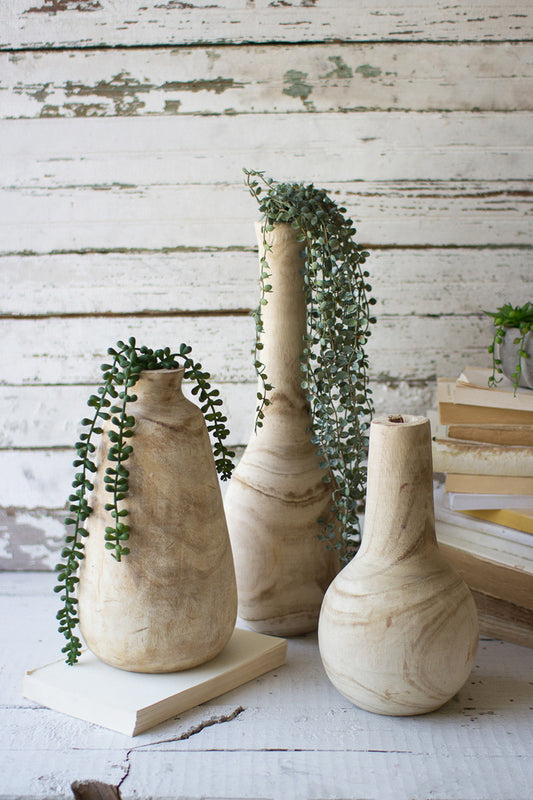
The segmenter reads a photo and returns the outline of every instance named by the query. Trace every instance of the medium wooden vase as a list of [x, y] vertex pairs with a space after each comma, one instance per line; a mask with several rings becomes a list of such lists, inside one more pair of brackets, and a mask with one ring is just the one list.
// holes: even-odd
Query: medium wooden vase
[[[320, 607], [325, 590], [338, 570], [337, 557], [319, 538], [322, 529], [318, 518], [329, 518], [331, 502], [330, 488], [323, 482], [324, 470], [320, 468], [315, 446], [310, 439], [311, 414], [301, 384], [300, 358], [306, 326], [306, 303], [303, 288], [301, 244], [290, 224], [279, 224], [269, 233], [267, 241], [272, 249], [267, 253], [272, 290], [264, 307], [261, 359], [273, 389], [269, 395], [271, 404], [265, 407], [264, 426], [256, 429], [231, 479], [225, 499], [226, 514], [235, 561], [239, 600], [239, 615], [256, 631], [284, 636], [297, 635], [316, 629]], [[262, 228], [255, 225], [261, 257], [263, 245]]]
[[104, 532], [110, 521], [104, 506], [111, 496], [102, 487], [109, 441], [104, 429], [98, 454], [95, 488], [90, 500], [93, 511], [86, 524], [89, 534], [85, 546], [85, 559], [81, 562], [79, 592], [80, 631], [89, 649], [103, 661], [115, 667], [136, 672], [171, 672], [190, 668], [212, 659], [224, 648], [234, 630], [237, 602], [234, 567], [217, 474], [206, 424], [200, 409], [184, 397], [181, 390], [183, 369], [146, 371], [142, 373], [134, 389], [138, 399], [131, 407], [135, 422], [132, 453], [126, 463], [129, 473], [129, 493], [122, 505], [130, 512], [126, 519], [131, 528], [129, 543], [130, 553], [117, 562], [104, 547]]
[[430, 427], [427, 418], [406, 416], [376, 418], [371, 425], [365, 522], [361, 548], [354, 558], [333, 581], [324, 599], [319, 622], [319, 647], [325, 669], [334, 686], [352, 702], [365, 710], [387, 715], [411, 715], [429, 712], [441, 706], [463, 686], [473, 666], [478, 640], [478, 620], [473, 598], [467, 586], [439, 552], [435, 535], [434, 521]]

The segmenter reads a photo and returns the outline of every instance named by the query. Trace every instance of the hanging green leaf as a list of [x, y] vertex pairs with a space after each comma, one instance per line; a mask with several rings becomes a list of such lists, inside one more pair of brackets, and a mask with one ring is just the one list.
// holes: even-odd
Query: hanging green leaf
[[263, 232], [259, 304], [253, 315], [256, 323], [255, 367], [260, 381], [255, 426], [261, 427], [271, 387], [260, 355], [263, 326], [261, 313], [271, 291], [267, 235], [278, 222], [291, 223], [301, 243], [305, 261], [303, 280], [307, 306], [307, 331], [303, 339], [301, 356], [302, 386], [311, 407], [313, 435], [326, 477], [333, 487], [334, 511], [341, 537], [332, 537], [331, 527], [325, 526], [323, 535], [328, 541], [327, 546], [339, 549], [341, 560], [346, 563], [353, 557], [360, 543], [359, 515], [366, 488], [366, 458], [368, 446], [368, 432], [373, 409], [368, 374], [368, 359], [365, 350], [375, 319], [370, 310], [376, 300], [369, 295], [368, 271], [361, 268], [370, 254], [354, 241], [355, 229], [352, 220], [345, 217], [346, 209], [337, 205], [324, 190], [298, 183], [277, 183], [260, 172], [245, 169], [247, 187], [258, 202]]

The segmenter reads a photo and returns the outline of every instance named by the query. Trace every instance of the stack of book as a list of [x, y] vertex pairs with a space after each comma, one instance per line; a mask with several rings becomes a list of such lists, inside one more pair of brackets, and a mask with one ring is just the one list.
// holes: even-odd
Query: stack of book
[[488, 388], [489, 369], [466, 368], [456, 381], [439, 379], [437, 387], [437, 397], [440, 426], [447, 426], [447, 435], [436, 435], [433, 444], [434, 471], [446, 474], [445, 501], [453, 510], [533, 509], [533, 390], [520, 388], [515, 392], [511, 383], [505, 379], [494, 389]]
[[435, 528], [440, 550], [465, 581], [471, 590], [477, 607], [481, 633], [533, 648], [533, 525], [530, 517], [530, 533], [448, 509], [443, 500], [443, 487], [435, 486]]
[[519, 389], [516, 393], [510, 382], [504, 380], [495, 388], [488, 388], [489, 369], [466, 368], [457, 380], [439, 379], [437, 389], [439, 425], [433, 440], [433, 463], [435, 472], [445, 474], [445, 484], [436, 488], [435, 509], [437, 539], [443, 552], [471, 588], [478, 609], [481, 632], [533, 648], [533, 390]]

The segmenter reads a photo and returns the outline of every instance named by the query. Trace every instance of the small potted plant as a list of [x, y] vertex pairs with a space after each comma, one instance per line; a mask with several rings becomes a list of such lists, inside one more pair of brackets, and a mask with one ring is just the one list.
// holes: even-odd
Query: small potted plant
[[[138, 347], [134, 338], [108, 349], [109, 363], [101, 365], [102, 383], [88, 401], [91, 414], [80, 422], [84, 429], [76, 445], [75, 474], [70, 497], [66, 536], [55, 591], [60, 593], [62, 605], [57, 614], [59, 630], [67, 640], [63, 649], [68, 664], [75, 664], [81, 652], [81, 642], [75, 631], [79, 623], [84, 642], [95, 655], [112, 666], [137, 672], [169, 672], [192, 667], [213, 657], [225, 646], [234, 629], [237, 603], [234, 568], [217, 473], [224, 479], [231, 477], [233, 453], [223, 443], [228, 435], [218, 390], [210, 387], [208, 373], [190, 357], [191, 348], [183, 343], [177, 352]], [[182, 378], [193, 380], [192, 394], [199, 397], [201, 408], [185, 398], [181, 391]], [[209, 432], [215, 441], [213, 452]]]
[[489, 386], [493, 387], [499, 383], [504, 375], [512, 382], [515, 390], [520, 386], [533, 389], [533, 305], [530, 301], [524, 304], [514, 306], [510, 303], [506, 303], [494, 312], [485, 312], [492, 318], [495, 329], [493, 340], [488, 349], [492, 356], [492, 373], [489, 379]]
[[369, 254], [354, 241], [354, 223], [324, 190], [300, 183], [279, 183], [258, 172], [245, 170], [247, 186], [259, 205], [260, 219], [255, 228], [259, 247], [260, 302], [255, 313], [256, 333], [254, 362], [258, 377], [256, 428], [228, 488], [225, 503], [236, 566], [240, 616], [259, 632], [293, 636], [316, 628], [322, 596], [341, 565], [353, 557], [360, 542], [359, 513], [365, 496], [367, 436], [372, 408], [366, 347], [374, 317], [365, 262]]

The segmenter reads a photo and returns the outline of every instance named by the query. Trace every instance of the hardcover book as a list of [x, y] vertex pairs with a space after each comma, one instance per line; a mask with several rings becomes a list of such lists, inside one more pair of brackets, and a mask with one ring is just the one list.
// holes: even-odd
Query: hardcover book
[[533, 535], [533, 507], [529, 509], [519, 510], [504, 508], [506, 509], [486, 509], [466, 510], [461, 513], [486, 521], [505, 526], [518, 532], [522, 532]]
[[497, 475], [531, 477], [533, 473], [533, 447], [512, 446], [481, 443], [472, 443], [444, 438], [435, 438], [432, 443], [433, 461], [434, 471], [446, 473]]
[[531, 495], [530, 506], [533, 510], [533, 477], [500, 475], [472, 474], [459, 474], [449, 472], [446, 476], [445, 489], [449, 492], [462, 492], [486, 494], [517, 495]]
[[493, 387], [489, 388], [488, 383], [492, 370], [484, 368], [466, 367], [456, 381], [453, 396], [454, 402], [469, 405], [486, 406], [505, 409], [528, 411], [533, 412], [533, 393], [530, 389], [519, 387], [516, 390], [510, 380], [503, 376], [498, 378], [498, 383]]
[[483, 404], [472, 404], [460, 402], [455, 399], [456, 380], [439, 378], [437, 384], [437, 400], [440, 423], [448, 425], [454, 424], [471, 425], [524, 425], [529, 426], [533, 425], [533, 410], [517, 406], [509, 408], [493, 407]]
[[467, 425], [461, 425], [455, 424], [448, 426], [447, 434], [449, 438], [477, 442], [482, 442], [503, 445], [533, 446], [533, 426], [523, 425], [477, 425], [473, 424]]

